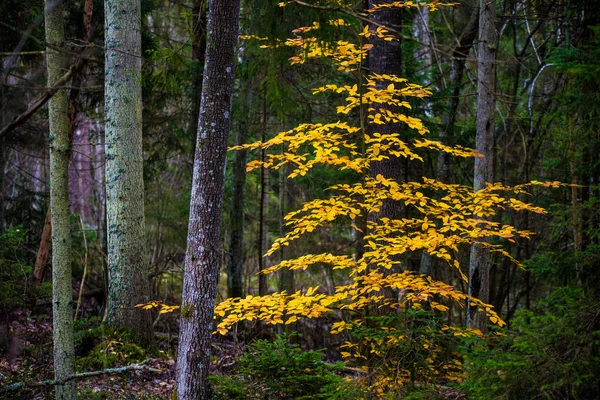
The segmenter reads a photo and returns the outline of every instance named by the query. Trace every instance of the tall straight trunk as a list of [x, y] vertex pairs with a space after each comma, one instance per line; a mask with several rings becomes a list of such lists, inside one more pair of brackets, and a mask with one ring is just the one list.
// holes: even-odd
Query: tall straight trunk
[[[432, 70], [432, 50], [429, 26], [429, 22], [430, 18], [429, 13], [429, 8], [425, 6], [426, 7], [418, 7], [413, 22], [413, 37], [418, 41], [418, 45], [414, 53], [414, 57], [419, 63], [418, 75], [423, 86], [428, 86], [431, 84]], [[429, 118], [431, 115], [431, 102], [427, 99], [424, 104], [425, 113]]]
[[[259, 283], [259, 296], [265, 296], [268, 291], [268, 285], [267, 276], [261, 272], [265, 269], [266, 258], [264, 256], [268, 248], [268, 227], [266, 219], [268, 214], [268, 169], [264, 167], [261, 167], [260, 182], [260, 197], [259, 220], [258, 254], [258, 261], [259, 273], [258, 277]], [[264, 95], [263, 100], [262, 127], [261, 140], [264, 143], [266, 139], [266, 124], [267, 120], [266, 99]], [[264, 164], [266, 160], [266, 149], [261, 149], [261, 160]]]
[[[368, 55], [368, 69], [370, 73], [398, 75], [402, 76], [402, 49], [400, 40], [388, 41], [372, 36], [372, 42], [373, 46]], [[404, 160], [399, 157], [392, 157], [388, 159], [372, 163], [371, 176], [381, 174], [386, 178], [390, 178], [400, 182], [403, 176]], [[402, 21], [402, 10], [398, 8], [384, 9], [371, 14], [374, 21], [385, 26], [399, 26]], [[385, 200], [377, 217], [382, 218], [399, 219], [403, 217], [402, 209], [397, 202]], [[382, 125], [367, 125], [368, 133], [379, 132], [383, 134], [400, 132], [401, 126], [397, 124], [388, 124]], [[369, 0], [369, 9], [377, 5], [390, 3], [386, 0]], [[398, 112], [399, 110], [386, 105], [386, 108], [393, 112]], [[376, 30], [378, 25], [371, 25], [370, 30]], [[382, 81], [379, 85], [384, 88], [387, 84]]]
[[[233, 176], [233, 186], [232, 203], [230, 215], [230, 235], [229, 258], [227, 279], [228, 297], [243, 297], [243, 257], [244, 219], [245, 215], [244, 210], [246, 171], [247, 149], [236, 151], [234, 155]], [[237, 133], [236, 142], [236, 147], [246, 143], [248, 126], [247, 116], [248, 107], [245, 107], [244, 116]]]
[[[0, 141], [0, 234], [4, 232], [5, 228], [4, 196], [5, 196], [4, 188], [5, 184], [5, 172], [7, 161], [7, 155], [5, 143], [5, 138], [1, 136]], [[2, 111], [0, 113], [4, 114], [4, 105], [1, 101], [4, 99], [0, 97], [0, 107], [2, 107]], [[2, 122], [2, 126], [5, 126], [4, 122]]]
[[[49, 101], [49, 140], [50, 162], [50, 201], [52, 232], [52, 264], [54, 367], [56, 381], [64, 381], [75, 375], [75, 361], [73, 327], [71, 257], [71, 242], [68, 173], [68, 165], [70, 149], [69, 142], [68, 97], [65, 89], [61, 89]], [[60, 0], [45, 0], [45, 30], [47, 49], [48, 88], [52, 86], [64, 75], [67, 68], [67, 61], [64, 54], [60, 50], [64, 45], [64, 12]], [[77, 399], [76, 382], [71, 379], [55, 386], [57, 400]]]
[[213, 319], [218, 277], [220, 266], [220, 229], [223, 198], [224, 176], [234, 79], [235, 58], [234, 54], [238, 36], [240, 0], [210, 0], [207, 27], [208, 34], [193, 176], [181, 312], [177, 375], [178, 400], [204, 400], [209, 398], [208, 378], [210, 358], [211, 336], [214, 326]]
[[[451, 144], [454, 136], [454, 128], [460, 100], [460, 96], [461, 84], [464, 73], [466, 61], [469, 51], [478, 31], [479, 11], [477, 6], [471, 14], [469, 20], [464, 28], [457, 45], [452, 54], [451, 69], [449, 79], [451, 94], [446, 101], [446, 107], [441, 119], [440, 140], [446, 144]], [[442, 151], [439, 153], [436, 168], [436, 179], [445, 183], [451, 183], [451, 159], [450, 154]], [[428, 253], [424, 253], [421, 260], [420, 273], [430, 275], [434, 273], [434, 259]]]
[[108, 254], [108, 322], [116, 326], [130, 329], [143, 341], [150, 341], [152, 337], [151, 315], [134, 306], [149, 301], [149, 274], [146, 255], [144, 207], [142, 131], [141, 52], [141, 11], [140, 0], [105, 0], [105, 114], [106, 206]]
[[[1, 136], [0, 139], [0, 234], [4, 233], [6, 225], [5, 222], [5, 193], [4, 189], [5, 183], [5, 171], [8, 159], [8, 153], [5, 144], [5, 136]], [[6, 107], [7, 105], [6, 92], [5, 94], [6, 86], [0, 81], [0, 123], [2, 127], [6, 127], [7, 115]], [[0, 58], [0, 69], [3, 69], [5, 60]], [[3, 74], [0, 74], [1, 79]]]
[[[402, 76], [402, 49], [400, 40], [387, 41], [372, 35], [371, 43], [373, 47], [368, 54], [368, 73]], [[391, 156], [387, 159], [371, 163], [369, 174], [374, 177], [380, 174], [385, 178], [400, 182], [404, 180], [406, 169], [406, 159], [399, 157]], [[377, 215], [371, 215], [367, 218], [374, 220], [385, 218], [391, 220], [401, 220], [405, 215], [405, 208], [401, 202], [385, 199]], [[375, 22], [385, 26], [399, 26], [402, 22], [402, 9], [397, 7], [388, 9], [384, 8], [373, 13], [372, 18]], [[403, 127], [399, 124], [388, 123], [383, 125], [367, 124], [367, 133], [371, 135], [377, 132], [385, 134], [402, 132]], [[381, 292], [384, 297], [394, 300], [398, 299], [398, 290], [386, 288]], [[370, 9], [377, 5], [385, 4], [391, 2], [386, 0], [369, 0], [368, 5]], [[384, 271], [384, 273], [397, 273], [402, 269], [399, 264], [395, 264], [390, 271]], [[386, 105], [384, 108], [392, 112], [401, 112], [400, 108]], [[390, 307], [376, 311], [382, 314], [393, 312]], [[380, 89], [385, 89], [388, 83], [380, 82], [376, 83]], [[375, 31], [379, 25], [371, 24], [369, 29]], [[379, 112], [376, 103], [368, 106], [375, 108], [375, 112]], [[371, 386], [371, 374], [369, 374], [369, 386]], [[400, 261], [400, 257], [396, 257], [396, 261]], [[369, 363], [369, 371], [373, 367]]]
[[[292, 182], [287, 177], [291, 172], [292, 168], [290, 164], [285, 167], [280, 169], [280, 229], [279, 235], [282, 237], [286, 234], [285, 221], [285, 216], [288, 210], [293, 209], [294, 205], [294, 197], [291, 188]], [[285, 291], [289, 294], [294, 293], [295, 288], [294, 275], [294, 271], [286, 268], [280, 270], [279, 275], [278, 289], [280, 292]], [[282, 246], [280, 249], [280, 261], [284, 260], [291, 247]], [[282, 145], [281, 153], [285, 151], [284, 145]]]
[[[491, 183], [493, 179], [493, 156], [495, 120], [496, 58], [497, 41], [496, 20], [496, 7], [495, 0], [480, 0], [478, 58], [477, 74], [478, 88], [476, 132], [476, 149], [483, 157], [475, 158], [474, 169], [474, 192], [484, 189], [486, 183]], [[491, 259], [489, 250], [475, 243], [471, 249], [469, 269], [469, 281], [468, 294], [487, 303], [489, 299], [489, 284], [491, 264]], [[477, 313], [472, 306], [467, 310], [467, 326], [485, 330], [487, 323], [487, 318], [481, 313]]]
[[569, 116], [568, 121], [570, 141], [569, 146], [569, 160], [571, 179], [571, 193], [572, 215], [572, 220], [571, 225], [573, 237], [575, 262], [576, 280], [578, 285], [582, 286], [582, 267], [579, 255], [582, 250], [581, 228], [582, 224], [581, 217], [581, 209], [579, 205], [578, 192], [577, 165], [576, 154], [577, 156], [573, 127], [575, 123], [573, 116]]
[[191, 101], [192, 99], [191, 120], [189, 130], [189, 135], [192, 140], [192, 156], [195, 151], [196, 136], [198, 128], [198, 120], [201, 94], [202, 88], [203, 72], [206, 48], [206, 9], [205, 4], [207, 0], [194, 0], [192, 8], [192, 58], [193, 66], [191, 86], [192, 86]]

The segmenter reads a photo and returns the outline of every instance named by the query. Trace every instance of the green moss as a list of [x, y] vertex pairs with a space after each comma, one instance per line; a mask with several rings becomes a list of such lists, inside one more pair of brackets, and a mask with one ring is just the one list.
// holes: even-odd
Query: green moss
[[182, 306], [181, 310], [181, 314], [183, 318], [188, 319], [192, 316], [195, 310], [195, 306], [192, 304], [188, 303], [184, 303]]

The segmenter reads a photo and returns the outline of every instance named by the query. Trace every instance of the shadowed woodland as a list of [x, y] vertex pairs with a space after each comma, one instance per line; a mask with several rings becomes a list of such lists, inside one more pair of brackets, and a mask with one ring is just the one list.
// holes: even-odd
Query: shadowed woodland
[[0, 275], [0, 399], [177, 399], [181, 400], [362, 399], [600, 399], [600, 119], [600, 4], [593, 0], [465, 0], [460, 2], [371, 0], [19, 0], [1, 0], [0, 5]]

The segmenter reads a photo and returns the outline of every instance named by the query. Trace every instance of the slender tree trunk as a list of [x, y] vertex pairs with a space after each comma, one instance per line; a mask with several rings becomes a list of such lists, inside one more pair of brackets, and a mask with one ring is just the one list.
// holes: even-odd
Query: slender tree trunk
[[582, 249], [581, 226], [582, 226], [581, 217], [581, 210], [579, 204], [577, 171], [576, 148], [575, 139], [573, 129], [575, 122], [573, 116], [569, 116], [568, 121], [570, 141], [569, 148], [569, 160], [571, 179], [571, 193], [572, 215], [572, 230], [574, 246], [575, 266], [577, 285], [582, 286], [582, 267], [580, 259], [579, 260]]
[[[232, 203], [230, 217], [231, 232], [230, 237], [228, 275], [228, 297], [243, 297], [243, 253], [244, 221], [245, 215], [244, 210], [246, 171], [247, 149], [236, 151], [234, 155], [233, 176], [233, 186]], [[246, 143], [247, 137], [248, 123], [247, 119], [248, 111], [248, 107], [244, 107], [244, 115], [237, 133], [236, 141], [236, 145], [241, 145]]]
[[220, 266], [220, 229], [223, 198], [224, 175], [234, 79], [235, 58], [234, 54], [238, 36], [240, 0], [210, 0], [207, 28], [208, 34], [194, 168], [182, 299], [177, 374], [177, 388], [179, 400], [204, 400], [209, 398], [208, 376], [210, 359], [211, 335], [214, 328], [213, 319], [218, 277]]
[[[496, 67], [495, 63], [497, 43], [496, 20], [496, 7], [495, 0], [480, 0], [479, 29], [478, 58], [478, 86], [476, 136], [476, 149], [483, 157], [475, 158], [474, 175], [474, 191], [485, 189], [485, 184], [493, 180], [493, 161], [495, 105], [496, 73]], [[474, 244], [471, 249], [469, 269], [469, 281], [468, 294], [487, 303], [489, 299], [489, 281], [491, 265], [491, 259], [489, 251], [480, 245]], [[488, 319], [481, 313], [477, 313], [472, 306], [467, 311], [467, 326], [485, 330]]]
[[[426, 7], [418, 7], [413, 22], [413, 36], [419, 43], [414, 53], [414, 58], [419, 61], [418, 74], [419, 77], [423, 86], [428, 86], [431, 84], [432, 68], [432, 51], [429, 27], [429, 8], [425, 6]], [[431, 101], [425, 100], [424, 107], [425, 114], [429, 117], [431, 117]]]
[[189, 128], [189, 135], [192, 140], [192, 155], [194, 154], [198, 127], [198, 120], [202, 87], [203, 72], [206, 48], [206, 11], [205, 2], [208, 0], [194, 0], [192, 12], [193, 17], [192, 22], [192, 60], [193, 64], [192, 80], [191, 84], [192, 88], [192, 97], [191, 122]]
[[[4, 233], [6, 225], [5, 222], [5, 207], [4, 203], [5, 193], [4, 189], [5, 183], [5, 171], [8, 159], [8, 152], [6, 151], [5, 140], [5, 136], [0, 136], [0, 234]], [[6, 127], [7, 114], [6, 107], [7, 103], [4, 82], [0, 82], [0, 123], [2, 127]], [[4, 60], [0, 58], [0, 69], [3, 69], [4, 65]], [[1, 79], [3, 74], [0, 74]]]
[[[284, 236], [286, 232], [285, 221], [285, 216], [288, 210], [292, 209], [294, 206], [294, 198], [291, 188], [292, 182], [287, 177], [291, 172], [292, 168], [289, 164], [285, 167], [280, 169], [280, 237]], [[294, 275], [294, 271], [286, 268], [280, 270], [278, 288], [279, 291], [285, 291], [289, 294], [294, 293], [295, 288]], [[289, 257], [290, 246], [282, 246], [280, 250], [280, 261], [284, 260], [287, 252]], [[285, 150], [282, 144], [282, 153]], [[284, 251], [288, 248], [288, 252]]]
[[44, 277], [46, 266], [50, 255], [52, 232], [51, 214], [51, 210], [49, 207], [45, 221], [35, 262], [33, 272], [33, 278], [39, 283], [41, 283]]
[[[459, 42], [452, 55], [451, 68], [449, 79], [451, 94], [446, 101], [446, 109], [442, 116], [440, 134], [440, 141], [446, 144], [451, 144], [454, 136], [454, 128], [460, 100], [460, 96], [461, 84], [464, 73], [465, 65], [469, 50], [477, 34], [479, 17], [478, 6], [471, 12], [471, 16], [460, 37]], [[450, 154], [442, 151], [438, 153], [438, 158], [436, 168], [436, 179], [445, 183], [451, 183], [452, 179], [451, 172], [451, 159]], [[420, 273], [430, 275], [434, 273], [434, 259], [428, 253], [424, 253], [421, 260]]]
[[[402, 76], [402, 49], [400, 40], [386, 41], [373, 35], [371, 40], [372, 48], [368, 54], [368, 73], [385, 74]], [[374, 177], [380, 174], [385, 178], [400, 182], [404, 181], [405, 164], [405, 158], [391, 156], [387, 159], [371, 163], [369, 174]], [[385, 199], [378, 214], [367, 216], [374, 221], [384, 218], [391, 220], [399, 220], [405, 217], [405, 208], [401, 202]], [[402, 22], [402, 9], [396, 7], [388, 9], [381, 9], [371, 15], [374, 21], [385, 26], [399, 26]], [[370, 136], [376, 132], [384, 134], [402, 132], [403, 127], [399, 124], [388, 123], [384, 125], [367, 124], [367, 132]], [[394, 300], [398, 300], [398, 290], [384, 288], [381, 293], [387, 298]], [[391, 3], [386, 0], [369, 0], [368, 3], [370, 10], [376, 5]], [[390, 271], [384, 271], [384, 273], [398, 273], [402, 267], [397, 263]], [[401, 112], [400, 108], [386, 105], [385, 108], [392, 112]], [[377, 313], [383, 314], [392, 312], [391, 308], [377, 309]], [[378, 86], [383, 89], [388, 83], [378, 81]], [[371, 24], [369, 29], [373, 31], [377, 30], [377, 25]], [[375, 113], [379, 112], [376, 103], [368, 106], [375, 108]], [[401, 260], [398, 256], [396, 261]]]
[[[259, 220], [258, 254], [259, 273], [258, 277], [259, 281], [259, 295], [262, 296], [266, 295], [268, 291], [268, 285], [267, 276], [261, 272], [265, 269], [266, 259], [264, 255], [268, 249], [268, 227], [266, 219], [268, 214], [268, 169], [261, 166], [260, 182], [261, 180]], [[265, 142], [266, 138], [266, 123], [267, 119], [266, 100], [266, 96], [263, 96], [262, 132], [260, 141]], [[266, 149], [261, 149], [261, 161], [266, 162]]]
[[143, 341], [150, 341], [152, 337], [151, 315], [134, 306], [149, 301], [149, 274], [146, 256], [144, 206], [142, 135], [141, 48], [141, 11], [140, 0], [105, 0], [105, 118], [106, 198], [109, 290], [108, 305], [108, 321], [115, 326], [129, 328]]
[[[53, 327], [55, 380], [62, 381], [75, 374], [75, 362], [73, 328], [71, 259], [71, 244], [68, 169], [69, 154], [68, 99], [66, 90], [61, 89], [49, 100], [49, 125], [50, 169], [50, 200], [52, 232], [52, 239]], [[67, 69], [67, 61], [64, 54], [56, 50], [64, 47], [64, 16], [63, 7], [59, 0], [45, 0], [45, 29], [47, 48], [48, 87], [52, 86], [60, 79]], [[56, 400], [77, 399], [76, 382], [69, 381], [56, 386]]]

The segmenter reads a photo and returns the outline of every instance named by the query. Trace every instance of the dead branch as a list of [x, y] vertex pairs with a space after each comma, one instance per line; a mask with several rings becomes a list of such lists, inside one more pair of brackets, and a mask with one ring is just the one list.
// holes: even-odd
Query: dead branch
[[47, 103], [52, 96], [68, 82], [72, 75], [83, 67], [88, 59], [82, 57], [78, 62], [72, 65], [65, 75], [52, 87], [46, 92], [25, 111], [7, 125], [0, 130], [0, 139], [7, 135], [12, 131], [23, 124], [33, 116], [37, 110]]
[[24, 388], [30, 388], [61, 385], [74, 379], [82, 379], [96, 376], [117, 374], [134, 370], [142, 370], [155, 373], [160, 373], [164, 370], [150, 367], [143, 364], [147, 361], [137, 364], [133, 364], [121, 367], [104, 369], [104, 370], [86, 372], [78, 373], [68, 378], [61, 381], [51, 380], [47, 380], [35, 382], [20, 382], [4, 386], [0, 389], [0, 393], [4, 393], [13, 391], [17, 391]]

